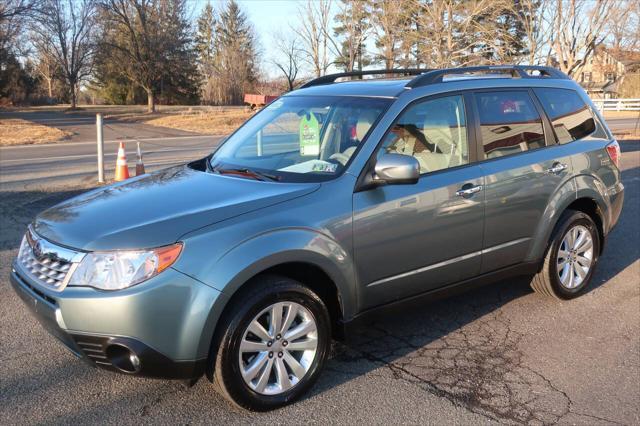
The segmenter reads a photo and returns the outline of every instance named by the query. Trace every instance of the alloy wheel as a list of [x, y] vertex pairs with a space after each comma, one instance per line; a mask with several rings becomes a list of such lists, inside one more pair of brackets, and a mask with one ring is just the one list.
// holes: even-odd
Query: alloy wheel
[[303, 306], [294, 302], [278, 302], [267, 307], [254, 317], [244, 332], [239, 350], [239, 359], [240, 371], [244, 381], [253, 391], [265, 395], [277, 395], [289, 390], [298, 384], [305, 376], [311, 367], [316, 355], [318, 347], [318, 335], [316, 322], [311, 312]]
[[584, 225], [576, 225], [568, 230], [563, 239], [558, 250], [557, 259], [557, 271], [560, 282], [566, 289], [573, 289], [579, 286], [583, 283], [589, 272], [593, 263], [593, 238], [591, 233]]

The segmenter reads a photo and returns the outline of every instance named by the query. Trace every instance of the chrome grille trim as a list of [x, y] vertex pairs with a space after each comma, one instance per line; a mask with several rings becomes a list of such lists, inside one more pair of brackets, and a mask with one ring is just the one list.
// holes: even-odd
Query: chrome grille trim
[[30, 225], [25, 235], [25, 240], [21, 246], [18, 255], [18, 262], [23, 272], [30, 278], [43, 287], [56, 291], [62, 291], [68, 283], [73, 273], [86, 253], [79, 252], [56, 245], [37, 235]]

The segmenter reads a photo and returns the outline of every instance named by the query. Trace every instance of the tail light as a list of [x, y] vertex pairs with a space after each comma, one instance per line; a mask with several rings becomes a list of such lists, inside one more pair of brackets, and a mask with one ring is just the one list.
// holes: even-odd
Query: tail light
[[621, 155], [620, 147], [617, 141], [614, 140], [613, 142], [606, 146], [606, 149], [613, 163], [619, 168], [619, 164]]

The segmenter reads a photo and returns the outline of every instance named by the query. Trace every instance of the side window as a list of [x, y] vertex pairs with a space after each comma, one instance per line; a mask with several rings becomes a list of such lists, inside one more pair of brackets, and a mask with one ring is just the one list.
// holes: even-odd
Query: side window
[[533, 90], [541, 102], [552, 123], [558, 142], [562, 144], [586, 137], [595, 131], [595, 122], [589, 108], [581, 98], [575, 91], [568, 89], [542, 88], [538, 88]]
[[385, 137], [383, 144], [378, 153], [378, 157], [386, 153], [393, 153], [413, 156], [419, 161], [421, 174], [469, 163], [466, 120], [462, 96], [457, 95], [423, 101], [413, 105], [404, 111]]
[[542, 121], [528, 93], [523, 91], [500, 91], [498, 92], [484, 92], [476, 93], [475, 97], [479, 113], [482, 141], [486, 158], [494, 158], [543, 147], [545, 144]]

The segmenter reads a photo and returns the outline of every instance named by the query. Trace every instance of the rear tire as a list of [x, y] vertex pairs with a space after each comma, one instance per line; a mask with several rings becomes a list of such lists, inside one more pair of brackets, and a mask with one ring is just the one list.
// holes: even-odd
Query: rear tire
[[331, 330], [328, 310], [322, 300], [312, 291], [297, 281], [281, 276], [270, 275], [258, 278], [235, 302], [221, 320], [219, 335], [214, 342], [213, 379], [217, 390], [228, 400], [239, 407], [254, 411], [266, 411], [286, 405], [296, 400], [313, 385], [324, 365], [330, 349]]
[[562, 215], [552, 235], [542, 268], [532, 279], [531, 284], [532, 289], [541, 294], [558, 299], [568, 300], [582, 295], [588, 287], [597, 264], [600, 247], [600, 236], [596, 225], [589, 215], [579, 211], [567, 210]]

